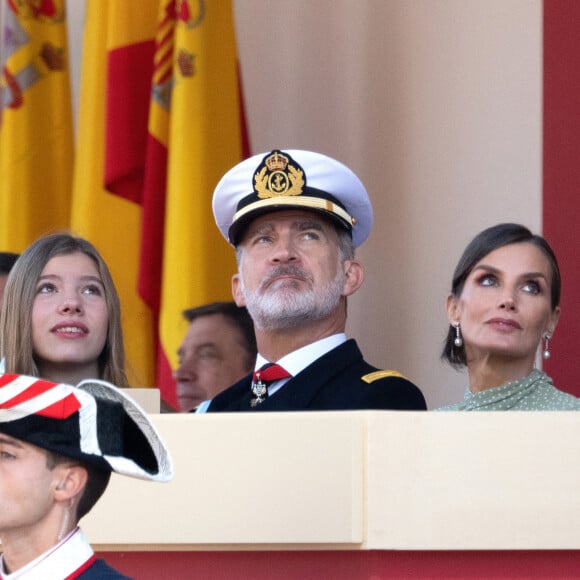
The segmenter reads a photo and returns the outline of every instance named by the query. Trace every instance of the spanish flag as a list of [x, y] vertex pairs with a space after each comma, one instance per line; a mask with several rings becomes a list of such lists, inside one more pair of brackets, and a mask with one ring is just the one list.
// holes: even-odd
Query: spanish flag
[[1, 0], [2, 16], [2, 55], [0, 149], [0, 250], [20, 253], [38, 237], [51, 231], [67, 229], [69, 225], [71, 188], [73, 168], [73, 138], [69, 70], [65, 10], [65, 0], [46, 0], [40, 3], [26, 3]]
[[164, 399], [177, 406], [171, 369], [177, 365], [177, 351], [188, 325], [182, 318], [182, 310], [214, 300], [231, 299], [230, 280], [235, 268], [234, 253], [221, 237], [214, 222], [211, 207], [212, 191], [224, 172], [248, 155], [231, 2], [201, 3], [184, 0], [128, 0], [122, 3], [111, 0], [89, 0], [84, 52], [78, 151], [74, 185], [73, 226], [97, 245], [110, 266], [122, 300], [126, 341], [133, 385], [159, 385]]
[[[78, 234], [87, 238], [99, 249], [111, 270], [121, 301], [129, 381], [134, 386], [153, 386], [155, 379], [155, 367], [153, 343], [153, 317], [150, 309], [140, 298], [137, 289], [141, 236], [141, 218], [140, 191], [142, 187], [150, 81], [158, 0], [134, 0], [123, 2], [112, 0], [88, 0], [84, 38], [76, 164], [74, 177], [72, 213], [72, 228]], [[116, 124], [123, 129], [124, 141], [113, 143], [119, 156], [116, 172], [108, 175], [105, 171], [106, 142], [119, 136], [109, 128]], [[108, 179], [109, 189], [104, 187]]]
[[242, 105], [232, 10], [230, 1], [200, 3], [162, 0], [160, 4], [149, 118], [149, 132], [143, 201], [143, 230], [140, 283], [140, 292], [155, 313], [158, 323], [157, 382], [165, 399], [175, 405], [176, 401], [171, 371], [177, 364], [177, 352], [188, 324], [182, 319], [182, 310], [216, 300], [231, 299], [230, 279], [235, 270], [234, 253], [221, 237], [213, 219], [211, 200], [214, 187], [225, 172], [249, 154]]

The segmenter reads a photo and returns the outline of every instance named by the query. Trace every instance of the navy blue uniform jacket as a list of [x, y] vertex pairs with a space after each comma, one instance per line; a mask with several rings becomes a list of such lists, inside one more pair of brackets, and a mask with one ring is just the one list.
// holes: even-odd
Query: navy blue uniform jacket
[[388, 409], [401, 410], [426, 410], [426, 402], [419, 388], [403, 377], [372, 375], [377, 369], [365, 361], [355, 341], [351, 339], [322, 356], [289, 381], [273, 395], [255, 407], [251, 408], [251, 374], [244, 378], [215, 397], [206, 412], [255, 411], [352, 410]]
[[131, 580], [131, 578], [123, 575], [111, 567], [102, 559], [96, 559], [90, 566], [77, 576], [72, 577], [82, 580]]

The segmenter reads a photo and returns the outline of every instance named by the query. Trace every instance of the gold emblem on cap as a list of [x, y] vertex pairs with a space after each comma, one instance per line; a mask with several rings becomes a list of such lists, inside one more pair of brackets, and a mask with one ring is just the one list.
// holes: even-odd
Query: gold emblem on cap
[[291, 164], [289, 157], [284, 155], [279, 151], [273, 151], [264, 161], [262, 165], [254, 175], [255, 191], [260, 199], [265, 199], [280, 196], [293, 196], [302, 194], [304, 185], [305, 185], [303, 170]]

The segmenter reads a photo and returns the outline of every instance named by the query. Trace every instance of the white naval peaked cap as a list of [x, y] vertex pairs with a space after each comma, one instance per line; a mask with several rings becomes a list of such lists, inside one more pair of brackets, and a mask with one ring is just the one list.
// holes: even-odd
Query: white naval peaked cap
[[373, 213], [369, 197], [364, 185], [354, 172], [338, 161], [323, 154], [302, 150], [274, 150], [253, 156], [237, 164], [222, 177], [213, 194], [213, 210], [216, 223], [223, 236], [234, 246], [239, 242], [242, 231], [255, 217], [269, 212], [293, 208], [315, 211], [326, 216], [351, 232], [354, 246], [358, 247], [366, 240], [372, 227]]
[[144, 411], [135, 401], [111, 384], [101, 380], [84, 380], [75, 387], [62, 383], [55, 383], [35, 377], [15, 374], [2, 374], [0, 378], [0, 432], [42, 448], [105, 471], [111, 471], [136, 478], [162, 482], [169, 481], [173, 475], [173, 465], [169, 452], [156, 429]]

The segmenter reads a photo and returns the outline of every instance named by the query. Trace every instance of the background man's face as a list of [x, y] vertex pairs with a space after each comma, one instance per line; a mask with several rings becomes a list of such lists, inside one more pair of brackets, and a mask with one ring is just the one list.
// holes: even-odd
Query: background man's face
[[232, 385], [251, 371], [248, 367], [247, 353], [243, 345], [243, 338], [240, 331], [222, 314], [212, 314], [194, 319], [190, 324], [178, 352], [180, 364], [174, 374], [180, 411], [186, 412], [194, 408], [203, 401], [212, 398], [226, 388]]

